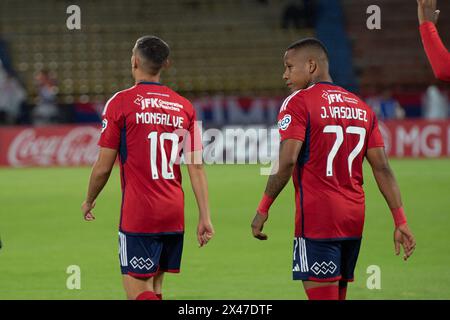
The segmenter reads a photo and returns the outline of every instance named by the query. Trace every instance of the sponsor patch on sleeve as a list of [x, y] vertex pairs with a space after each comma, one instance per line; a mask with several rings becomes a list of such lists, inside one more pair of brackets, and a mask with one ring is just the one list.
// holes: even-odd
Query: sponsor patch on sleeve
[[103, 119], [102, 123], [102, 127], [101, 132], [102, 133], [106, 130], [108, 123], [107, 119]]
[[278, 123], [278, 125], [279, 129], [283, 130], [283, 131], [287, 129], [289, 126], [291, 122], [291, 116], [288, 114], [286, 114]]

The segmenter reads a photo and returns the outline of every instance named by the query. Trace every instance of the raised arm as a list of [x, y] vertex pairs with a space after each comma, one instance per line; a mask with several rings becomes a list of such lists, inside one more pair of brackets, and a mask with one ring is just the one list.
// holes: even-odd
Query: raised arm
[[366, 156], [371, 166], [376, 182], [388, 205], [391, 210], [394, 220], [395, 225], [394, 236], [394, 243], [396, 256], [400, 254], [400, 246], [403, 246], [404, 252], [404, 259], [405, 261], [411, 256], [414, 251], [416, 244], [413, 234], [409, 229], [402, 205], [400, 190], [396, 180], [394, 174], [389, 165], [387, 157], [383, 148], [379, 147], [368, 149]]
[[199, 220], [197, 230], [197, 236], [198, 242], [201, 247], [207, 244], [209, 240], [211, 240], [214, 234], [214, 229], [211, 222], [209, 205], [208, 204], [208, 187], [206, 175], [201, 159], [202, 153], [201, 151], [194, 151], [186, 154], [187, 163], [187, 167], [190, 178], [192, 188], [197, 202], [199, 213]]
[[267, 235], [261, 232], [268, 217], [268, 211], [271, 205], [276, 198], [288, 182], [295, 167], [303, 142], [295, 139], [288, 139], [281, 142], [279, 153], [279, 161], [275, 172], [269, 177], [264, 194], [251, 225], [253, 236], [260, 240], [267, 240]]
[[437, 22], [440, 11], [436, 9], [436, 0], [417, 0], [418, 4], [418, 16], [420, 27], [420, 32], [425, 51], [436, 78], [445, 81], [450, 81], [450, 54], [442, 42], [435, 25]]
[[117, 155], [117, 150], [108, 148], [101, 147], [98, 158], [93, 167], [90, 178], [89, 183], [86, 199], [82, 204], [81, 209], [83, 213], [84, 219], [89, 221], [96, 219], [91, 210], [95, 207], [95, 200], [106, 184], [108, 180], [116, 159]]

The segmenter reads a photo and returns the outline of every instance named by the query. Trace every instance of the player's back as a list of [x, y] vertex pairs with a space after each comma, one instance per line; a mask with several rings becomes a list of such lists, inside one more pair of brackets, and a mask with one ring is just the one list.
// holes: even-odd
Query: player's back
[[361, 236], [364, 220], [364, 193], [362, 188], [363, 180], [362, 164], [368, 146], [382, 146], [382, 140], [378, 130], [375, 116], [371, 109], [355, 95], [342, 88], [331, 83], [320, 82], [291, 96], [290, 100], [285, 106], [285, 114], [289, 113], [293, 120], [292, 126], [296, 122], [304, 124], [304, 135], [302, 148], [294, 174], [294, 182], [298, 196], [298, 226], [296, 234], [312, 238], [355, 238]]
[[196, 118], [194, 109], [191, 103], [169, 88], [158, 83], [141, 82], [131, 88], [119, 92], [110, 99], [105, 107], [103, 129], [100, 145], [104, 147], [118, 148], [120, 157], [122, 191], [123, 195], [121, 215], [120, 230], [124, 232], [153, 234], [158, 233], [182, 232], [184, 228], [184, 198], [179, 161], [183, 143], [188, 133], [193, 133]]
[[305, 99], [310, 117], [310, 137], [311, 149], [317, 151], [311, 153], [309, 165], [318, 179], [332, 185], [337, 189], [343, 189], [360, 194], [363, 181], [362, 164], [368, 144], [368, 139], [373, 128], [375, 119], [373, 111], [355, 95], [340, 87], [330, 83], [319, 83], [305, 92]]

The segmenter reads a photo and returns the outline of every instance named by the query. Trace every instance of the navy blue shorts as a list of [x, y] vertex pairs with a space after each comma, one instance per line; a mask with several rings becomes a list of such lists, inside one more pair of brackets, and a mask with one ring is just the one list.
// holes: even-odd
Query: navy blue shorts
[[178, 273], [180, 270], [184, 233], [156, 235], [136, 235], [119, 232], [119, 254], [121, 269], [121, 273], [140, 278], [149, 278], [153, 276], [158, 272], [165, 272]]
[[301, 238], [294, 238], [293, 263], [293, 279], [298, 280], [324, 282], [344, 281], [351, 282], [354, 278], [354, 271], [359, 253], [361, 243], [361, 239], [338, 240], [326, 241]]

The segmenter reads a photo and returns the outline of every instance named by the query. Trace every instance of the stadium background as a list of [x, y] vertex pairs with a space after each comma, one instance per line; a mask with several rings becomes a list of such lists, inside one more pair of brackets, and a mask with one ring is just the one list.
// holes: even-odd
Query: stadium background
[[[349, 299], [450, 299], [449, 215], [450, 201], [450, 122], [448, 118], [449, 86], [434, 79], [420, 41], [415, 1], [318, 0], [314, 1], [252, 0], [182, 0], [76, 1], [45, 0], [41, 1], [3, 0], [0, 5], [0, 57], [2, 62], [0, 82], [0, 198], [2, 205], [0, 217], [0, 299], [124, 299], [120, 281], [116, 233], [120, 201], [119, 179], [116, 168], [97, 204], [97, 221], [88, 224], [82, 221], [79, 206], [84, 197], [91, 164], [96, 154], [95, 144], [99, 131], [99, 115], [107, 99], [114, 93], [133, 84], [130, 72], [130, 53], [136, 39], [143, 34], [155, 34], [166, 40], [172, 48], [172, 68], [163, 74], [162, 81], [193, 101], [205, 128], [248, 128], [273, 126], [280, 103], [288, 93], [281, 78], [283, 50], [293, 41], [305, 36], [317, 36], [330, 50], [332, 76], [336, 83], [359, 94], [377, 107], [409, 219], [418, 241], [417, 251], [407, 264], [393, 254], [392, 223], [388, 209], [377, 189], [368, 166], [365, 172], [367, 205], [365, 234], [355, 281], [349, 289]], [[217, 236], [206, 248], [198, 249], [195, 242], [196, 207], [189, 185], [185, 178], [187, 234], [181, 275], [167, 276], [165, 297], [171, 299], [305, 299], [299, 283], [291, 281], [291, 257], [293, 226], [292, 186], [286, 189], [274, 205], [267, 231], [271, 239], [263, 244], [252, 239], [249, 225], [267, 178], [259, 174], [260, 165], [215, 165], [207, 166], [213, 220]], [[450, 2], [438, 1], [441, 14], [438, 29], [448, 47], [450, 37]], [[66, 8], [74, 3], [81, 8], [81, 30], [68, 30]], [[66, 287], [67, 269], [71, 264], [81, 267], [81, 290], [70, 290]], [[369, 30], [366, 25], [368, 6], [376, 4], [381, 8], [381, 30]], [[380, 266], [381, 290], [369, 290], [366, 285], [370, 265]], [[447, 109], [434, 113], [429, 109], [446, 98]], [[389, 112], [390, 108], [397, 108], [402, 112]], [[35, 112], [41, 108], [49, 113]]]

